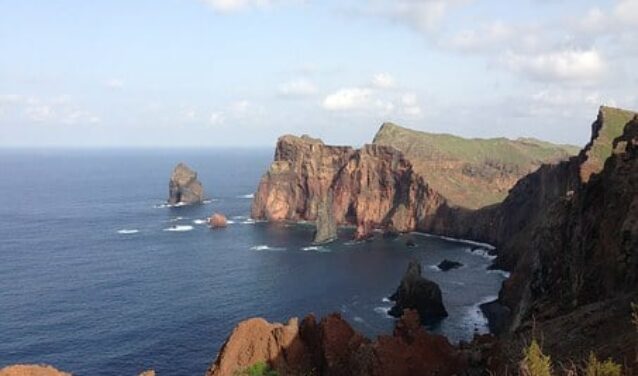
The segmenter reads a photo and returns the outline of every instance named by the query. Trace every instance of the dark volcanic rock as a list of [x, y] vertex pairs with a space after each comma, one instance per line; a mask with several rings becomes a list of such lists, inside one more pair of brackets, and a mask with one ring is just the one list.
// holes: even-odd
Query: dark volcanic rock
[[388, 313], [396, 317], [401, 317], [405, 309], [416, 309], [422, 322], [427, 323], [449, 316], [442, 302], [442, 294], [438, 284], [421, 276], [421, 265], [417, 260], [411, 260], [406, 271], [399, 286], [396, 291], [390, 298], [395, 304]]
[[332, 211], [333, 201], [332, 196], [333, 198], [332, 192], [328, 192], [322, 200], [318, 204], [316, 226], [313, 243], [316, 244], [325, 244], [334, 241], [337, 237], [337, 225]]
[[204, 194], [202, 184], [197, 179], [197, 173], [184, 164], [180, 162], [174, 169], [169, 182], [169, 196], [168, 200], [169, 204], [175, 204], [180, 203], [189, 204], [193, 204], [202, 202], [204, 198]]
[[440, 263], [438, 264], [438, 268], [443, 271], [450, 271], [448, 270], [459, 268], [463, 266], [463, 264], [459, 262], [446, 259]]

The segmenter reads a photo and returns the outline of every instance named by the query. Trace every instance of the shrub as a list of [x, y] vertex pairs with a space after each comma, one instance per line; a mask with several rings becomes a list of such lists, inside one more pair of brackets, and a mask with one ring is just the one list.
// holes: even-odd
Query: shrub
[[593, 352], [591, 352], [589, 357], [585, 371], [585, 376], [620, 376], [622, 368], [619, 364], [614, 363], [611, 359], [607, 359], [607, 360], [603, 362], [599, 361]]
[[527, 376], [552, 376], [552, 369], [551, 358], [543, 353], [537, 341], [533, 339], [530, 345], [524, 351], [524, 356], [521, 367], [522, 375]]
[[274, 370], [265, 362], [257, 362], [251, 366], [239, 372], [234, 373], [237, 376], [279, 376], [279, 374]]

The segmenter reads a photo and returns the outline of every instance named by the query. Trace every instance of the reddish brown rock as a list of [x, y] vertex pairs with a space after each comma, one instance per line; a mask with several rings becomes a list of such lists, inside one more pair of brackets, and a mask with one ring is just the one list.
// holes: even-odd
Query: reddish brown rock
[[[467, 365], [464, 355], [451, 345], [444, 337], [430, 334], [419, 324], [418, 313], [407, 310], [405, 315], [398, 323], [393, 335], [382, 336], [372, 342], [358, 333], [338, 314], [327, 315], [318, 324], [314, 316], [308, 316], [299, 327], [291, 327], [292, 322], [285, 326], [285, 334], [273, 334], [281, 328], [282, 324], [270, 324], [260, 319], [250, 319], [240, 324], [233, 332], [220, 352], [216, 361], [209, 371], [207, 375], [232, 375], [235, 370], [240, 370], [260, 361], [266, 362], [281, 375], [298, 374], [306, 374], [334, 376], [437, 375], [443, 376], [457, 374], [465, 369]], [[296, 340], [289, 339], [292, 334]]]
[[210, 376], [231, 376], [259, 362], [265, 362], [282, 374], [292, 374], [305, 366], [308, 356], [305, 344], [300, 340], [298, 320], [292, 317], [287, 324], [270, 323], [260, 318], [254, 318], [239, 323], [233, 331], [221, 349], [214, 364], [209, 369], [206, 374]]
[[338, 225], [350, 224], [357, 226], [356, 239], [365, 239], [377, 228], [389, 228], [401, 232], [413, 230], [419, 221], [429, 222], [429, 218], [445, 200], [429, 188], [425, 181], [413, 173], [411, 164], [399, 151], [389, 146], [367, 145], [357, 151], [349, 147], [327, 146], [319, 140], [306, 137], [282, 136], [278, 142], [274, 161], [269, 170], [262, 178], [253, 202], [251, 213], [253, 218], [275, 221], [286, 220], [304, 220], [315, 221], [323, 198], [332, 195], [332, 213]]
[[223, 228], [227, 226], [227, 218], [222, 214], [218, 213], [214, 213], [211, 217], [208, 218], [208, 222], [212, 229], [213, 228]]
[[70, 373], [63, 372], [58, 370], [53, 367], [46, 365], [35, 365], [19, 364], [17, 365], [13, 365], [0, 369], [0, 376], [70, 376]]

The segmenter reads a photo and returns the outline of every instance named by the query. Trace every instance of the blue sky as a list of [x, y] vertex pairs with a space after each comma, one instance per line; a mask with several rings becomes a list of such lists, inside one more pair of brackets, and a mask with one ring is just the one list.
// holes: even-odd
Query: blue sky
[[362, 1], [258, 0], [18, 1], [0, 0], [0, 147], [30, 146], [95, 147], [272, 146], [281, 133], [310, 134], [330, 143], [359, 145], [370, 141], [382, 122], [389, 121], [424, 131], [451, 133], [469, 137], [531, 136], [561, 143], [584, 144], [589, 136], [590, 126], [601, 103], [638, 110], [638, 0], [591, 1], [581, 0], [525, 0], [514, 2], [470, 0], [373, 0]]

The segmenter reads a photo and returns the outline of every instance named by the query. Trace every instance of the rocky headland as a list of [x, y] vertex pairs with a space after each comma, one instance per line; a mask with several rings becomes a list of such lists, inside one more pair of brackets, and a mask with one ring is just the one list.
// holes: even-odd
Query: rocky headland
[[204, 192], [202, 184], [197, 178], [197, 173], [183, 163], [179, 163], [173, 170], [169, 183], [169, 194], [168, 203], [172, 205], [179, 204], [192, 204], [201, 203], [204, 199]]
[[414, 230], [489, 243], [496, 246], [496, 266], [511, 272], [511, 276], [504, 284], [497, 301], [486, 311], [498, 313], [502, 341], [509, 341], [513, 357], [520, 357], [523, 339], [542, 332], [545, 347], [560, 360], [585, 358], [591, 350], [598, 349], [601, 356], [627, 361], [634, 358], [635, 335], [630, 319], [630, 301], [638, 301], [638, 145], [638, 121], [634, 112], [602, 106], [592, 126], [591, 141], [576, 155], [560, 161], [567, 154], [551, 153], [547, 163], [531, 165], [531, 172], [515, 182], [502, 202], [475, 209], [458, 205], [433, 187], [406, 156], [410, 151], [400, 151], [389, 144], [401, 147], [402, 143], [387, 141], [395, 126], [384, 125], [377, 143], [358, 149], [327, 146], [318, 140], [285, 136], [279, 139], [274, 163], [261, 181], [253, 204], [252, 213], [255, 218], [274, 220], [316, 220], [315, 202], [322, 192], [333, 191], [333, 213], [337, 224], [357, 225], [356, 238], [368, 237], [375, 228], [390, 232], [406, 232]]

